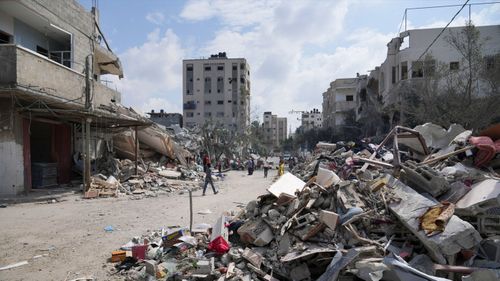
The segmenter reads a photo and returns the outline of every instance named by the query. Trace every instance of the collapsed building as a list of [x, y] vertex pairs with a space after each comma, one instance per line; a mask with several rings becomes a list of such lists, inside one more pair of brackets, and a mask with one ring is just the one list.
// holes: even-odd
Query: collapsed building
[[112, 253], [110, 261], [118, 264], [109, 274], [130, 280], [337, 280], [395, 281], [412, 280], [448, 281], [452, 280], [475, 281], [492, 281], [500, 279], [500, 218], [498, 214], [500, 207], [500, 123], [472, 137], [473, 133], [454, 123], [448, 130], [428, 122], [413, 129], [397, 126], [379, 144], [346, 142], [319, 143], [313, 157], [279, 178], [267, 189], [268, 193], [260, 196], [238, 211], [224, 213], [212, 224], [200, 224], [187, 227], [167, 226], [139, 237], [135, 237]]
[[[130, 109], [121, 105], [121, 93], [108, 87], [102, 79], [102, 75], [113, 75], [123, 78], [123, 70], [119, 59], [111, 50], [99, 26], [99, 12], [94, 8], [89, 13], [76, 1], [50, 0], [24, 1], [0, 1], [0, 176], [3, 180], [0, 184], [0, 195], [12, 195], [28, 192], [33, 188], [48, 187], [67, 184], [76, 178], [78, 183], [83, 179], [86, 191], [91, 187], [92, 175], [104, 170], [119, 173], [113, 167], [126, 168], [128, 177], [131, 172], [138, 174], [139, 164], [145, 156], [157, 153], [183, 164], [192, 157], [190, 153], [174, 141], [172, 135]], [[130, 159], [119, 164], [115, 156]], [[181, 132], [185, 139], [187, 132]], [[194, 140], [191, 146], [196, 147]]]

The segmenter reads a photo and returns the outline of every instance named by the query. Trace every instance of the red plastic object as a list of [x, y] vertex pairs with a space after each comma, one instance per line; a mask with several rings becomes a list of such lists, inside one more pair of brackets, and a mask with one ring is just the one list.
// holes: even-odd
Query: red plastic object
[[137, 246], [132, 246], [132, 257], [138, 260], [144, 260], [146, 255], [146, 251], [148, 247], [148, 245], [135, 245]]
[[221, 236], [220, 236], [216, 238], [208, 244], [208, 250], [216, 252], [216, 253], [221, 255], [229, 251], [230, 247], [227, 241]]
[[486, 165], [494, 158], [496, 153], [500, 151], [500, 144], [494, 143], [490, 137], [482, 136], [477, 137], [470, 137], [469, 142], [475, 146], [479, 150], [475, 156], [474, 163], [477, 167], [481, 167]]

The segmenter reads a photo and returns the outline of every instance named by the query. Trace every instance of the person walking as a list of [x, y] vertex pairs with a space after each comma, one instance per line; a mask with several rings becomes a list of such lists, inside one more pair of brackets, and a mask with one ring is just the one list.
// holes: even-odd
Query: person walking
[[209, 166], [211, 163], [210, 158], [208, 152], [204, 155], [203, 160], [203, 166], [205, 173], [208, 165]]
[[280, 160], [278, 172], [278, 176], [282, 176], [284, 174], [285, 168], [285, 163], [282, 157]]
[[264, 176], [264, 178], [267, 178], [268, 172], [270, 168], [270, 165], [268, 161], [268, 158], [266, 157], [263, 164]]
[[247, 165], [248, 175], [252, 175], [253, 173], [253, 161], [249, 158], [247, 162]]
[[218, 192], [215, 188], [212, 177], [212, 171], [210, 163], [208, 163], [206, 167], [206, 169], [205, 173], [206, 173], [204, 186], [202, 195], [205, 196], [206, 194], [206, 190], [208, 186], [208, 184], [211, 184], [214, 194], [214, 195], [218, 193]]

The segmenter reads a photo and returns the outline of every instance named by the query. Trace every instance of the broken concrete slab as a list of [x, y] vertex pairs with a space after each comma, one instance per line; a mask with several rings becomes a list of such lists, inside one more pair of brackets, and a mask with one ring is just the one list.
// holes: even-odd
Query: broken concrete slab
[[445, 256], [451, 256], [459, 252], [463, 249], [469, 249], [479, 244], [481, 237], [472, 225], [453, 215], [442, 233], [435, 235], [431, 237], [427, 237], [424, 231], [419, 229], [419, 219], [426, 211], [430, 207], [437, 205], [435, 202], [421, 195], [417, 192], [391, 176], [387, 174], [388, 180], [387, 185], [399, 200], [388, 205], [390, 209], [396, 216], [404, 226], [408, 228], [423, 244], [433, 259], [439, 263], [446, 264], [446, 260]]
[[500, 181], [492, 179], [487, 179], [473, 185], [470, 191], [459, 200], [456, 205], [457, 211], [456, 209], [457, 214], [471, 215], [484, 214], [488, 209], [496, 207], [500, 207]]
[[450, 188], [448, 183], [445, 178], [441, 177], [434, 169], [428, 166], [417, 166], [413, 161], [408, 161], [401, 165], [404, 172], [401, 175], [402, 180], [408, 185], [420, 193], [428, 193], [434, 197], [439, 196], [447, 192]]
[[316, 178], [316, 183], [325, 188], [327, 188], [340, 182], [340, 178], [333, 171], [320, 167], [319, 166], [318, 171]]
[[212, 234], [210, 240], [211, 241], [215, 240], [217, 237], [222, 236], [226, 241], [230, 241], [228, 240], [229, 236], [229, 231], [226, 227], [225, 225], [226, 221], [226, 217], [224, 216], [220, 216], [212, 229]]
[[263, 259], [262, 255], [248, 248], [245, 248], [244, 253], [243, 251], [242, 257], [248, 261], [252, 264], [257, 268], [260, 268], [262, 263]]
[[334, 212], [324, 210], [320, 210], [319, 215], [319, 221], [323, 223], [329, 227], [330, 229], [335, 230], [339, 219], [339, 215]]
[[270, 193], [277, 197], [278, 197], [283, 193], [285, 193], [289, 195], [294, 196], [296, 191], [301, 191], [304, 187], [306, 183], [297, 177], [292, 174], [287, 172], [283, 175], [267, 189]]
[[261, 218], [254, 220], [249, 220], [239, 228], [237, 232], [240, 236], [240, 239], [245, 243], [249, 244], [253, 244], [257, 246], [264, 246], [270, 243], [274, 239], [274, 235], [270, 226], [263, 220]]

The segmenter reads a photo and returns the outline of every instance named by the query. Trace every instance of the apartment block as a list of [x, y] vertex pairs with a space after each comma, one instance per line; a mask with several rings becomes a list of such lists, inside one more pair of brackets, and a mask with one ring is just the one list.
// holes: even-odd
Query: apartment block
[[321, 128], [323, 124], [323, 116], [319, 109], [314, 109], [310, 111], [306, 111], [302, 112], [301, 117], [301, 125], [300, 129], [304, 131], [310, 130], [312, 129]]
[[357, 88], [358, 78], [340, 78], [330, 83], [330, 87], [323, 94], [323, 128], [330, 128], [345, 125], [345, 121], [351, 113], [354, 120], [355, 118], [355, 110], [358, 97], [357, 96]]
[[287, 139], [287, 117], [279, 117], [271, 112], [264, 112], [263, 117], [263, 123], [262, 125], [264, 137], [264, 142], [267, 147], [270, 151], [274, 149], [279, 147], [283, 141]]
[[208, 58], [200, 59], [191, 59], [183, 60], [183, 106], [184, 126], [188, 127], [201, 126], [209, 121], [215, 124], [219, 124], [235, 132], [242, 133], [248, 130], [250, 123], [250, 68], [245, 58], [228, 58], [226, 53], [219, 53]]

